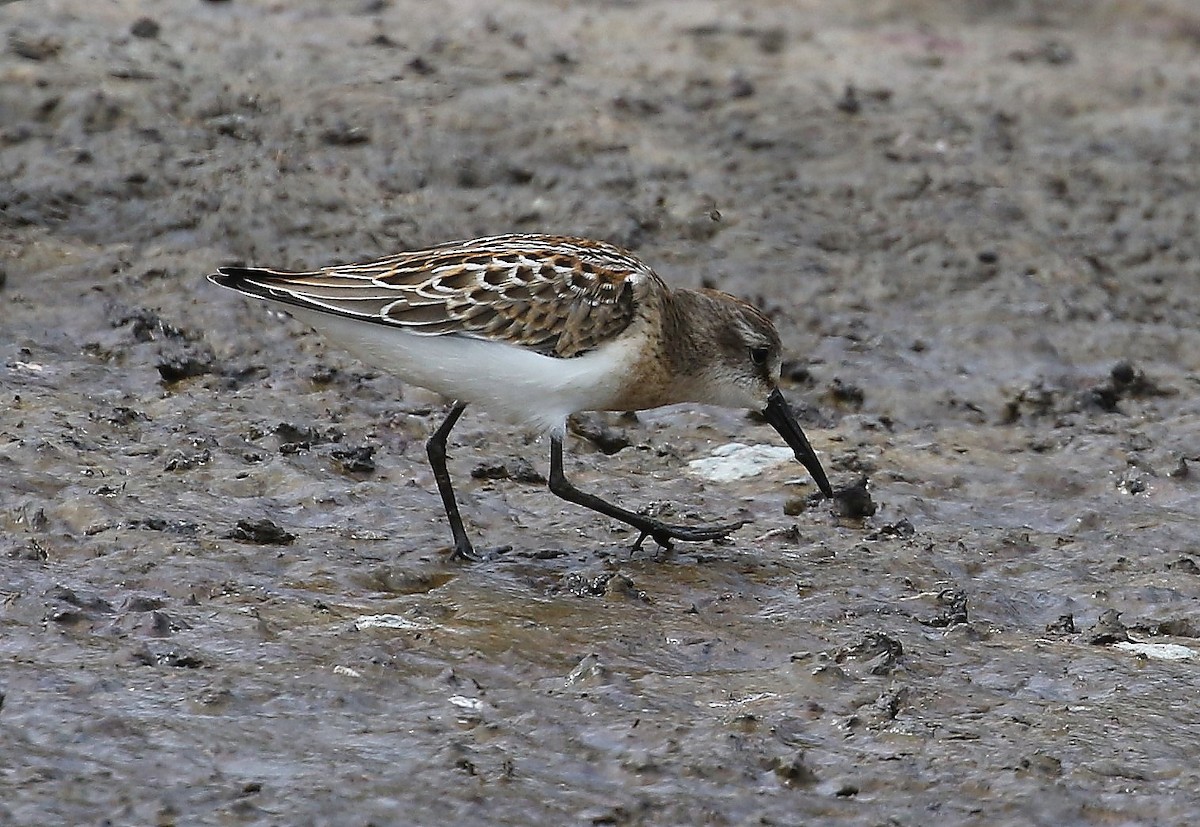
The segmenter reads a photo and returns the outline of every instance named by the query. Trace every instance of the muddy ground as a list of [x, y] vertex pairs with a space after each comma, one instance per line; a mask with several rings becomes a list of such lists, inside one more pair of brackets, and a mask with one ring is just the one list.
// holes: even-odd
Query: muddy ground
[[[535, 824], [1175, 825], [1200, 818], [1200, 641], [1200, 387], [1200, 10], [1190, 0], [486, 3], [52, 0], [0, 4], [0, 776], [3, 824]], [[687, 463], [730, 441], [779, 444], [771, 429], [735, 410], [674, 409], [586, 420], [630, 441], [610, 456], [589, 436], [571, 439], [569, 468], [580, 487], [681, 520], [752, 519], [728, 541], [630, 553], [631, 532], [544, 491], [547, 443], [471, 409], [455, 433], [451, 464], [470, 529], [481, 547], [513, 547], [479, 564], [456, 565], [422, 443], [441, 417], [441, 400], [357, 363], [296, 323], [203, 280], [220, 263], [311, 266], [514, 229], [591, 235], [632, 247], [676, 285], [719, 284], [768, 308], [792, 357], [786, 388], [838, 487], [866, 478], [876, 513], [856, 518], [816, 502], [798, 464], [719, 485], [688, 474]]]

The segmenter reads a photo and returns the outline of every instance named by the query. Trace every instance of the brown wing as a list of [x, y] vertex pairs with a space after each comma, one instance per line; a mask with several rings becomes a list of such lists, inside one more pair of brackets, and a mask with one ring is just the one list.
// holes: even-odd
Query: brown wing
[[446, 244], [431, 249], [403, 253], [368, 263], [326, 267], [316, 271], [293, 273], [253, 268], [224, 267], [209, 278], [218, 284], [252, 295], [375, 323], [399, 326], [421, 335], [464, 335], [507, 342], [564, 359], [583, 354], [622, 332], [635, 318], [639, 301], [662, 284], [653, 271], [633, 255], [610, 244], [585, 239], [538, 235], [505, 235]]

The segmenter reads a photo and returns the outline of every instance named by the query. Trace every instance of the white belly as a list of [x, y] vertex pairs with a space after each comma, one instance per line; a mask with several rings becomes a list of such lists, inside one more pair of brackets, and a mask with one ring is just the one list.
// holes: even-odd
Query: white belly
[[369, 323], [289, 306], [288, 312], [330, 338], [365, 362], [394, 374], [404, 381], [441, 394], [450, 399], [476, 404], [508, 420], [563, 434], [566, 416], [577, 411], [606, 409], [616, 399], [639, 350], [640, 336], [624, 336], [583, 356], [567, 359], [545, 356], [509, 344], [454, 335], [420, 336], [398, 327]]

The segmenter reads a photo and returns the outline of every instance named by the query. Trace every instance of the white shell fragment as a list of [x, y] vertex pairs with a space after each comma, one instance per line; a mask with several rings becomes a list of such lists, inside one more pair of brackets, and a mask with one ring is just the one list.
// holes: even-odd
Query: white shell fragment
[[380, 614], [378, 615], [366, 615], [358, 617], [354, 624], [355, 629], [360, 631], [374, 628], [412, 630], [432, 629], [434, 625], [425, 620], [416, 620], [396, 614]]
[[483, 703], [481, 699], [462, 695], [453, 695], [448, 698], [449, 703], [461, 709], [471, 712], [480, 712], [483, 708]]
[[715, 448], [710, 457], [693, 460], [688, 463], [689, 472], [714, 482], [723, 483], [755, 476], [766, 470], [795, 461], [795, 455], [791, 448], [785, 446], [765, 445], [747, 445], [739, 443], [729, 443]]
[[1175, 661], [1190, 660], [1200, 658], [1200, 652], [1191, 648], [1177, 644], [1142, 643], [1136, 642], [1119, 642], [1112, 645], [1116, 649], [1153, 659]]

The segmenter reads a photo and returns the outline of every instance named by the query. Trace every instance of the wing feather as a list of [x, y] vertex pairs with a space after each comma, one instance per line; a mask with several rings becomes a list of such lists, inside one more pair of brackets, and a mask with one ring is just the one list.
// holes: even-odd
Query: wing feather
[[515, 234], [454, 242], [425, 250], [401, 253], [371, 262], [326, 267], [310, 272], [289, 272], [258, 268], [224, 267], [209, 278], [216, 283], [254, 296], [380, 324], [403, 327], [418, 335], [460, 335], [502, 341], [561, 358], [580, 356], [621, 333], [633, 322], [647, 294], [663, 286], [657, 275], [631, 253], [604, 242], [557, 236]]

